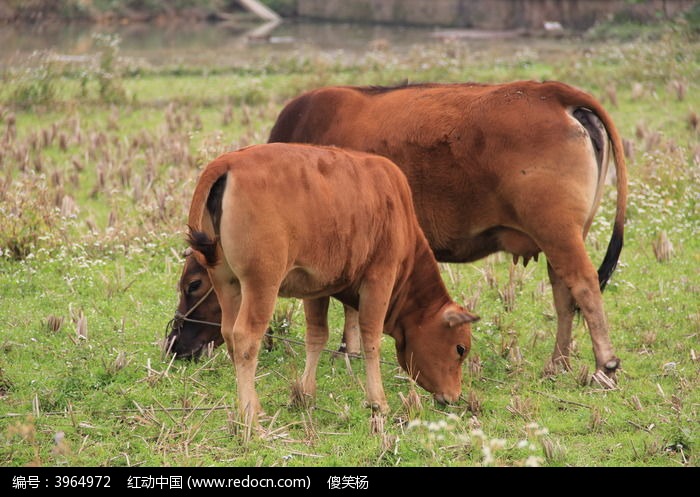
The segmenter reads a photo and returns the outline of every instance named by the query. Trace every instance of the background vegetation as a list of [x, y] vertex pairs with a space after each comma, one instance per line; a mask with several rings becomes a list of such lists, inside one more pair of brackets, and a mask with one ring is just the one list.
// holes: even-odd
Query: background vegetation
[[[700, 146], [698, 142], [700, 51], [692, 23], [681, 20], [619, 39], [611, 29], [581, 37], [579, 45], [561, 43], [556, 49], [476, 50], [457, 40], [430, 43], [399, 51], [384, 43], [371, 46], [362, 56], [344, 58], [305, 52], [272, 56], [252, 64], [219, 66], [214, 59], [186, 67], [178, 65], [145, 68], [122, 56], [118, 37], [95, 36], [91, 59], [64, 60], [47, 51], [0, 74], [0, 364], [0, 464], [7, 466], [254, 466], [469, 466], [473, 465], [614, 466], [698, 466], [700, 445], [700, 310]], [[462, 402], [443, 408], [408, 380], [396, 364], [391, 339], [385, 336], [383, 374], [392, 413], [373, 423], [363, 403], [364, 363], [327, 353], [319, 370], [319, 395], [315, 407], [290, 405], [290, 392], [303, 367], [303, 349], [293, 342], [276, 339], [272, 348], [261, 353], [258, 388], [267, 413], [263, 438], [253, 437], [236, 422], [235, 374], [223, 348], [198, 362], [178, 363], [160, 352], [166, 326], [175, 309], [187, 207], [199, 169], [222, 152], [265, 141], [273, 121], [287, 99], [307, 89], [328, 84], [394, 84], [402, 80], [500, 82], [519, 79], [558, 79], [586, 89], [605, 102], [625, 139], [630, 175], [629, 217], [621, 263], [604, 297], [613, 342], [624, 364], [617, 390], [602, 390], [586, 382], [593, 360], [588, 333], [580, 321], [575, 328], [574, 372], [543, 378], [542, 368], [553, 347], [556, 326], [544, 262], [514, 268], [506, 257], [494, 256], [474, 264], [441, 266], [451, 293], [481, 315], [465, 372]], [[281, 299], [274, 325], [277, 335], [296, 341], [303, 340], [303, 318], [298, 301]], [[592, 258], [599, 263], [610, 234], [615, 192], [611, 187], [588, 240]], [[338, 305], [332, 307], [332, 328], [340, 330], [342, 317]]]

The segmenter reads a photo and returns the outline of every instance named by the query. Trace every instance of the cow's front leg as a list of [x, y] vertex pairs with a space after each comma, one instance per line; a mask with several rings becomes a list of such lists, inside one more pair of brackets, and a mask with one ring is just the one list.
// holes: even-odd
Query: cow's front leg
[[327, 297], [316, 299], [306, 299], [303, 301], [306, 321], [306, 359], [305, 368], [301, 380], [301, 384], [302, 394], [312, 399], [315, 397], [317, 385], [316, 380], [317, 367], [321, 353], [325, 346], [328, 340], [329, 333], [327, 317], [330, 299]]

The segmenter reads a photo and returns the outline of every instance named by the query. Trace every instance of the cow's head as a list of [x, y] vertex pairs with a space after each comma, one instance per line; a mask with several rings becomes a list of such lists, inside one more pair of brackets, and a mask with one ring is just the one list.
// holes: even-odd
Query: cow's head
[[438, 312], [432, 315], [424, 315], [420, 321], [404, 325], [401, 330], [392, 334], [395, 341], [398, 362], [422, 388], [432, 393], [439, 403], [455, 403], [461, 394], [462, 364], [471, 349], [471, 323], [480, 319], [455, 303], [448, 303]]
[[178, 358], [198, 358], [207, 347], [217, 347], [223, 343], [220, 326], [221, 320], [221, 310], [217, 297], [206, 269], [194, 258], [192, 250], [188, 248], [184, 253], [185, 263], [178, 285], [179, 297], [178, 307], [170, 326], [170, 330], [167, 336], [165, 346], [167, 350]]

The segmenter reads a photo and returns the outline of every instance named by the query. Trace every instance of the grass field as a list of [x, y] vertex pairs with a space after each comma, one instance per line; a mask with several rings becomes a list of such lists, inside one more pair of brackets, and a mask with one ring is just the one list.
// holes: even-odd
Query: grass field
[[[96, 39], [97, 65], [59, 62], [42, 53], [25, 66], [4, 71], [0, 91], [0, 466], [699, 466], [700, 454], [700, 42], [680, 25], [670, 25], [642, 39], [590, 39], [541, 52], [526, 45], [510, 53], [474, 52], [458, 41], [428, 44], [403, 52], [384, 47], [347, 62], [307, 52], [239, 67], [135, 67], [120, 56], [118, 42]], [[221, 152], [264, 141], [285, 101], [303, 90], [327, 84], [392, 84], [405, 81], [498, 82], [520, 79], [558, 79], [590, 91], [606, 105], [625, 139], [631, 183], [625, 244], [620, 264], [604, 296], [612, 341], [623, 362], [617, 389], [604, 390], [580, 380], [594, 367], [590, 339], [582, 322], [575, 322], [573, 372], [545, 378], [541, 372], [554, 344], [556, 322], [544, 261], [513, 267], [506, 256], [494, 256], [470, 265], [441, 265], [449, 291], [481, 316], [464, 374], [463, 400], [455, 406], [441, 407], [421, 388], [412, 385], [396, 363], [391, 338], [384, 337], [382, 370], [391, 414], [377, 423], [364, 405], [363, 361], [325, 353], [320, 366], [316, 406], [305, 408], [290, 406], [290, 392], [303, 367], [303, 317], [299, 301], [280, 299], [274, 329], [283, 338], [261, 354], [257, 387], [267, 414], [264, 437], [253, 437], [237, 421], [235, 373], [223, 347], [198, 362], [174, 362], [160, 352], [166, 325], [175, 310], [187, 209], [198, 170]], [[610, 235], [615, 191], [610, 187], [587, 242], [594, 263], [600, 263]], [[342, 320], [340, 305], [333, 304], [331, 348], [338, 344]]]

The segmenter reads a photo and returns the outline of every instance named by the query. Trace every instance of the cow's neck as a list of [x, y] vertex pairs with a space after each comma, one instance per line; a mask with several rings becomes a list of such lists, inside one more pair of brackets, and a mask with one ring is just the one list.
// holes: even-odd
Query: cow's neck
[[408, 326], [418, 326], [429, 316], [433, 315], [451, 300], [443, 281], [436, 261], [427, 243], [418, 242], [416, 246], [415, 258], [413, 266], [406, 269], [407, 273], [399, 278], [396, 290], [387, 313], [386, 332], [391, 335]]

